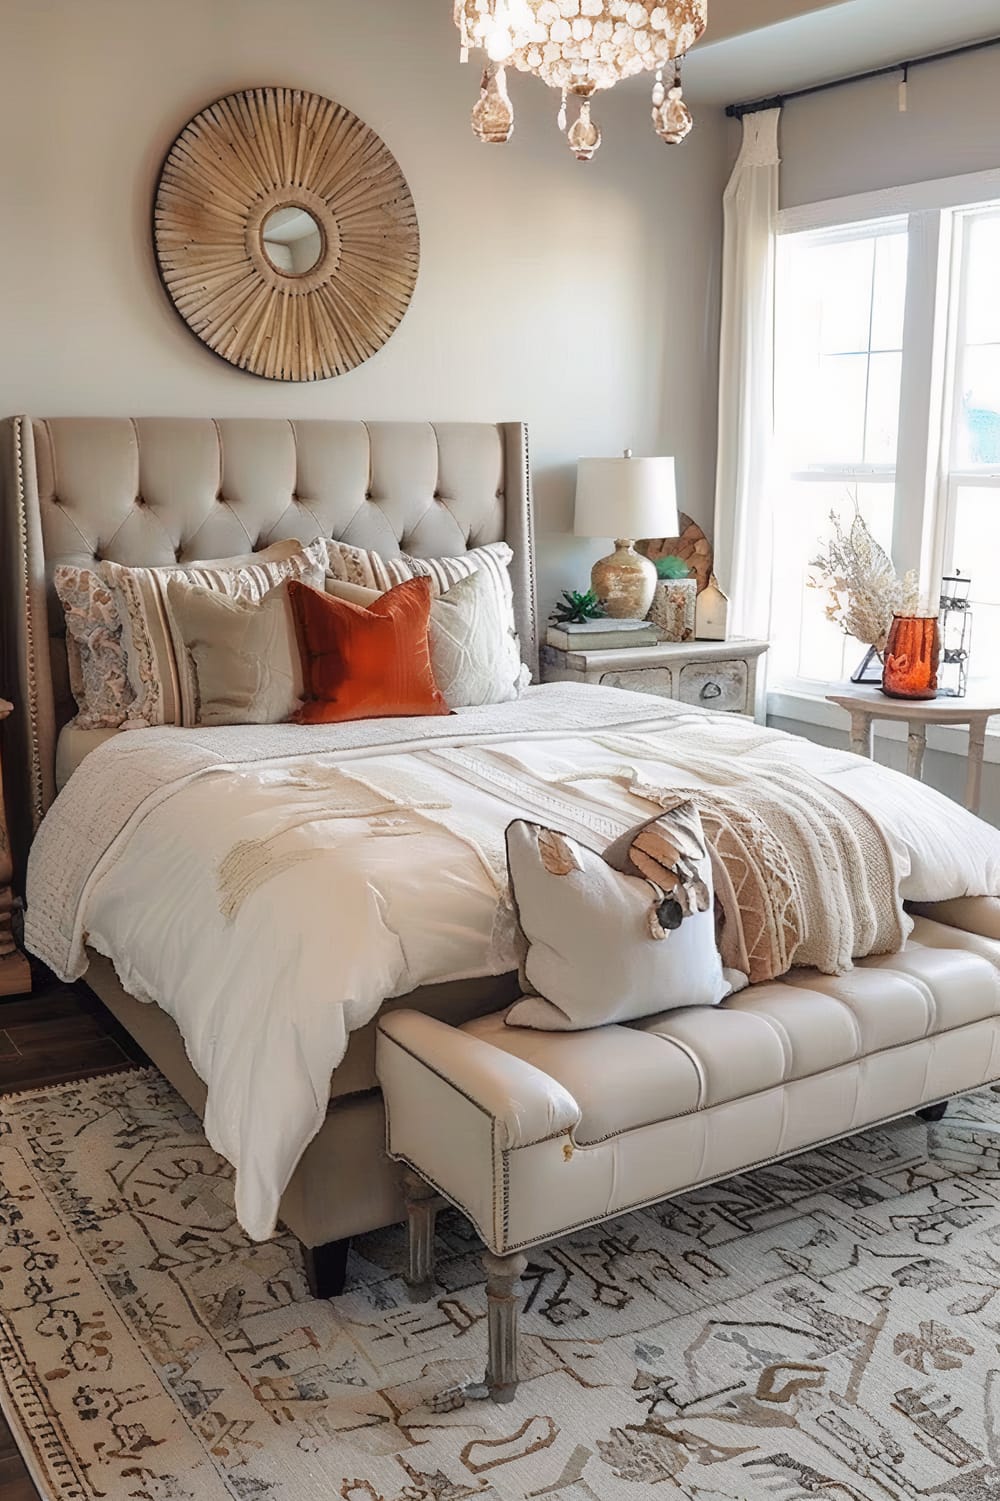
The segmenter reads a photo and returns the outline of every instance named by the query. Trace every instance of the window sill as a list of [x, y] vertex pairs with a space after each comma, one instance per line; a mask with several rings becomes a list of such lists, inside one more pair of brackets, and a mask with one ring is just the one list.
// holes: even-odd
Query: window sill
[[[849, 726], [849, 718], [846, 711], [827, 701], [826, 695], [844, 684], [805, 682], [767, 691], [767, 719], [779, 718], [838, 732], [846, 738]], [[930, 726], [927, 733], [927, 749], [966, 758], [969, 736], [965, 729]], [[906, 723], [895, 721], [876, 721], [874, 726], [875, 738], [904, 743], [907, 739]], [[1000, 764], [1000, 715], [989, 722], [984, 760], [990, 764]]]

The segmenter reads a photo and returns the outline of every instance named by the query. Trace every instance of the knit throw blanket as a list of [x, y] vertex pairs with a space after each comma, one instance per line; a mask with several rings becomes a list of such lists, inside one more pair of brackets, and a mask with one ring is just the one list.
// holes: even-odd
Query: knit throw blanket
[[911, 928], [900, 893], [900, 876], [893, 848], [875, 816], [803, 768], [786, 761], [767, 765], [760, 759], [744, 773], [729, 757], [719, 758], [709, 727], [701, 745], [697, 726], [689, 725], [683, 749], [674, 742], [668, 752], [672, 769], [686, 762], [706, 780], [721, 784], [708, 788], [679, 786], [665, 765], [663, 781], [637, 771], [634, 762], [650, 760], [651, 742], [645, 734], [596, 735], [620, 759], [603, 769], [544, 778], [474, 748], [444, 751], [434, 757], [467, 781], [501, 794], [517, 806], [598, 849], [608, 845], [609, 822], [617, 835], [629, 828], [601, 796], [601, 784], [615, 786], [664, 811], [691, 800], [699, 811], [712, 856], [719, 945], [725, 967], [746, 975], [749, 984], [774, 979], [797, 967], [813, 967], [828, 975], [850, 971], [854, 959], [901, 950]]
[[812, 967], [828, 975], [849, 971], [855, 958], [899, 951], [910, 929], [900, 897], [893, 853], [875, 820], [852, 802], [800, 769], [784, 769], [740, 790], [738, 796], [712, 791], [658, 787], [632, 777], [628, 789], [666, 811], [690, 800], [698, 810], [711, 852], [719, 947], [725, 967], [746, 975], [749, 984], [776, 979], [796, 967]]

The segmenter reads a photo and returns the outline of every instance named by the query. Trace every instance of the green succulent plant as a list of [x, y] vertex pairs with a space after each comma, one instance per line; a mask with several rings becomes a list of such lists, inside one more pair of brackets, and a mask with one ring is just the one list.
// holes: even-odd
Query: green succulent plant
[[552, 624], [560, 626], [581, 623], [606, 617], [607, 611], [593, 590], [581, 591], [564, 591], [560, 602], [556, 604], [549, 618]]
[[692, 570], [681, 558], [675, 555], [667, 554], [657, 559], [655, 565], [658, 578], [662, 580], [683, 580], [692, 576]]

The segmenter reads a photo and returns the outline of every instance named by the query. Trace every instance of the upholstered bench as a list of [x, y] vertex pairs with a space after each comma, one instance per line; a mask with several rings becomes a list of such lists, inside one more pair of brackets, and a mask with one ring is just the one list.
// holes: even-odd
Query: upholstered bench
[[456, 1027], [413, 1011], [387, 1014], [378, 1025], [377, 1068], [386, 1103], [388, 1154], [408, 1168], [411, 1245], [409, 1282], [417, 1294], [429, 1294], [433, 1270], [433, 1220], [439, 1194], [465, 1212], [485, 1241], [490, 1345], [486, 1382], [494, 1401], [511, 1400], [517, 1387], [517, 1282], [526, 1265], [523, 1250], [585, 1226], [916, 1110], [937, 1119], [947, 1098], [1000, 1078], [1000, 942], [919, 917], [912, 938], [898, 954], [863, 961], [837, 979], [799, 970], [780, 982], [752, 987], [718, 1007], [673, 1010], [638, 1022], [581, 1032], [545, 1032], [507, 1026], [502, 1011]]

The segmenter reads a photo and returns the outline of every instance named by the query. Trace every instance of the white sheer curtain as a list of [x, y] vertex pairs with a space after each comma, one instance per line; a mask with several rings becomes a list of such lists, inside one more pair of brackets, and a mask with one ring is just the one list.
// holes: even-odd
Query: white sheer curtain
[[716, 575], [731, 598], [730, 626], [734, 634], [766, 638], [770, 621], [772, 534], [772, 503], [769, 481], [774, 409], [775, 261], [779, 199], [778, 108], [743, 117], [743, 144], [725, 195], [722, 315], [720, 352], [719, 427], [714, 546]]

